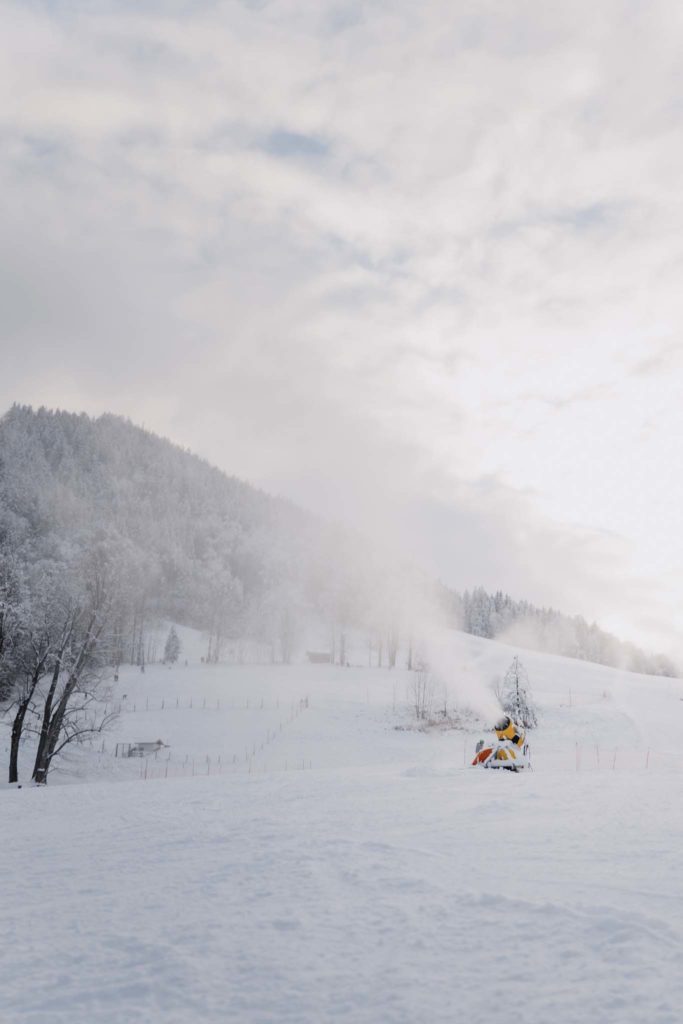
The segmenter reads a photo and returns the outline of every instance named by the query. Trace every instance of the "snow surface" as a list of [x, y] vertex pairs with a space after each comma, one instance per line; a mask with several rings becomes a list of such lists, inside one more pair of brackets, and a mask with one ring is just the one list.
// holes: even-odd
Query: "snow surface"
[[[644, 678], [460, 635], [451, 695], [475, 692], [520, 653], [542, 711], [541, 727], [532, 735], [533, 772], [518, 776], [467, 768], [478, 732], [396, 730], [410, 723], [406, 672], [323, 666], [257, 667], [186, 665], [123, 671], [114, 697], [124, 708], [105, 746], [66, 763], [47, 788], [0, 789], [3, 836], [2, 956], [0, 960], [0, 1020], [5, 1024], [85, 1024], [223, 1022], [350, 1022], [400, 1024], [518, 1019], [530, 1024], [678, 1024], [683, 1018], [683, 980], [681, 760], [677, 748], [683, 722], [683, 685], [678, 681]], [[168, 746], [154, 759], [113, 759], [114, 743], [161, 738]]]

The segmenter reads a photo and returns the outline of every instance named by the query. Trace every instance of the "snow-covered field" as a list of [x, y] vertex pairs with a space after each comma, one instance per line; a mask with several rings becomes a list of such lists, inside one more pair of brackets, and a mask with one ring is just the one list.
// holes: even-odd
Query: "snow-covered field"
[[[683, 725], [683, 683], [629, 675], [561, 658], [521, 652], [543, 719], [532, 739], [533, 772], [517, 776], [467, 768], [478, 733], [397, 731], [409, 721], [405, 671], [303, 665], [283, 667], [181, 665], [122, 672], [114, 697], [123, 712], [101, 748], [65, 765], [46, 788], [0, 789], [3, 832], [2, 956], [0, 960], [0, 1020], [5, 1024], [90, 1024], [222, 1022], [314, 1024], [336, 1020], [372, 1024], [522, 1020], [527, 1024], [678, 1024], [683, 1018], [682, 762], [677, 748]], [[459, 635], [448, 700], [475, 690], [508, 668], [514, 649]], [[167, 745], [154, 759], [114, 759], [115, 744], [160, 739]]]

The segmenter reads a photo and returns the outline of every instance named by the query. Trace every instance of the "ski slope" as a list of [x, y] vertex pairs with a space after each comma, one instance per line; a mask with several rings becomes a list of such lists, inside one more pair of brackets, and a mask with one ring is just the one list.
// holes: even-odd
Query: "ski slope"
[[[466, 695], [486, 706], [490, 682], [520, 653], [543, 716], [532, 740], [533, 772], [518, 776], [466, 768], [479, 732], [397, 730], [410, 723], [407, 671], [303, 665], [284, 667], [182, 665], [123, 671], [113, 695], [123, 710], [105, 745], [67, 763], [47, 788], [0, 789], [3, 830], [3, 956], [0, 960], [0, 1019], [8, 1024], [247, 1022], [402, 1024], [519, 1019], [526, 1023], [673, 1024], [683, 1020], [681, 851], [683, 847], [680, 760], [676, 746], [683, 724], [683, 683], [642, 677], [456, 635], [448, 699]], [[161, 738], [166, 745], [156, 758], [113, 759], [114, 744]]]

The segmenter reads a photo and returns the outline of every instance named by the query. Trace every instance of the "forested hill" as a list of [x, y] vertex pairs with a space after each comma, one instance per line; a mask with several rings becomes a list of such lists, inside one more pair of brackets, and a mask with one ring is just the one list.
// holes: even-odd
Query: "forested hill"
[[410, 569], [386, 565], [378, 572], [376, 557], [362, 537], [306, 513], [285, 500], [268, 495], [210, 466], [204, 460], [112, 414], [93, 419], [85, 415], [15, 406], [0, 421], [0, 545], [22, 571], [28, 566], [61, 567], [77, 578], [84, 558], [94, 550], [106, 561], [121, 593], [121, 657], [144, 658], [144, 633], [150, 623], [162, 616], [207, 630], [213, 637], [207, 656], [217, 659], [226, 638], [246, 637], [271, 647], [273, 657], [288, 661], [304, 620], [314, 614], [333, 628], [363, 626], [381, 633], [398, 615], [397, 600], [412, 587], [429, 585]]
[[288, 661], [302, 641], [305, 624], [315, 619], [329, 630], [324, 642], [343, 661], [345, 631], [354, 628], [367, 632], [370, 657], [392, 664], [399, 646], [412, 650], [429, 615], [444, 616], [449, 624], [475, 634], [644, 672], [675, 674], [674, 666], [663, 657], [649, 656], [582, 620], [479, 589], [461, 595], [431, 580], [419, 570], [379, 554], [360, 534], [320, 520], [282, 499], [274, 498], [212, 467], [203, 460], [113, 414], [99, 417], [15, 406], [0, 419], [0, 657], [2, 644], [2, 608], [17, 602], [40, 607], [53, 602], [40, 592], [58, 580], [61, 599], [79, 602], [95, 561], [115, 594], [114, 660], [144, 661], [146, 635], [161, 616], [199, 628], [208, 633], [207, 658], [217, 661], [228, 640], [258, 644], [274, 659]]

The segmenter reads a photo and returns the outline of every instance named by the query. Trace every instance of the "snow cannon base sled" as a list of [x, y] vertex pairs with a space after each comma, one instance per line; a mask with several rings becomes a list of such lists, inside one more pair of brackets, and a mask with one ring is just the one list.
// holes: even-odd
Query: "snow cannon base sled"
[[509, 717], [505, 717], [495, 725], [496, 737], [494, 741], [487, 742], [481, 739], [477, 745], [475, 757], [472, 765], [489, 769], [501, 769], [516, 772], [530, 768], [529, 751], [528, 745], [525, 741], [525, 733], [523, 729], [515, 724]]

